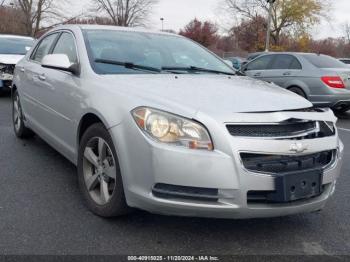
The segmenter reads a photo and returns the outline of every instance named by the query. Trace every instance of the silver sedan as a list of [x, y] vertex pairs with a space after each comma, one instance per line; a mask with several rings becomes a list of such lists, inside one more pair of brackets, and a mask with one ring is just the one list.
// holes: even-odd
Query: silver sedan
[[293, 93], [270, 84], [238, 75], [220, 59], [199, 45], [178, 35], [124, 28], [101, 26], [74, 25], [59, 27], [45, 34], [16, 67], [12, 92], [14, 132], [20, 138], [28, 138], [36, 133], [78, 167], [79, 184], [88, 208], [98, 215], [107, 217], [123, 215], [133, 208], [140, 208], [154, 213], [193, 216], [241, 218], [281, 216], [321, 210], [334, 192], [341, 167], [344, 148], [338, 136], [335, 115], [328, 109], [313, 109], [310, 102]]
[[322, 107], [330, 107], [335, 111], [339, 113], [343, 113], [350, 110], [350, 68], [345, 64], [332, 57], [325, 55], [310, 53], [298, 53], [281, 52], [277, 53], [268, 53], [262, 54], [253, 60], [243, 66], [243, 70], [246, 75], [261, 80], [267, 81], [289, 90], [311, 101], [315, 106]]

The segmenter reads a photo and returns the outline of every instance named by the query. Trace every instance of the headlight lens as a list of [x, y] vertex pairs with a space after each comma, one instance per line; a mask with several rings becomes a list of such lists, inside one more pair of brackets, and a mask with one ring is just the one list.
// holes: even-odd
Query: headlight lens
[[0, 62], [0, 70], [4, 69], [6, 66], [5, 64], [1, 64]]
[[206, 150], [213, 151], [213, 144], [209, 135], [205, 127], [194, 121], [175, 115], [155, 109], [145, 107], [141, 107], [132, 111], [132, 114], [139, 128], [150, 137], [158, 142], [176, 145], [186, 147], [192, 149]]

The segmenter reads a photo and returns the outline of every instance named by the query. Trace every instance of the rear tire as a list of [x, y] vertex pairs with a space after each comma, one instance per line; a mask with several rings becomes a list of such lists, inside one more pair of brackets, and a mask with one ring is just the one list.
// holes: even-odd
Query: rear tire
[[87, 207], [96, 215], [106, 218], [120, 216], [127, 214], [129, 210], [129, 208], [126, 203], [122, 179], [119, 163], [114, 145], [109, 133], [101, 123], [90, 126], [82, 137], [79, 149], [78, 160], [78, 175], [79, 185], [84, 197]]
[[307, 99], [307, 97], [305, 93], [301, 88], [297, 87], [290, 87], [292, 88], [288, 88], [288, 90], [306, 99]]
[[34, 132], [25, 126], [23, 113], [22, 109], [19, 95], [17, 89], [13, 90], [12, 99], [12, 116], [14, 131], [17, 137], [21, 139], [30, 138], [34, 136]]

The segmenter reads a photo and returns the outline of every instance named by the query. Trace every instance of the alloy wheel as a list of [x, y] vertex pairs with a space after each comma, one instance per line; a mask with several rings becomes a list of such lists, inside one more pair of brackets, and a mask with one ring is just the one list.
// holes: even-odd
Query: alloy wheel
[[22, 112], [20, 103], [18, 94], [16, 94], [15, 98], [14, 96], [13, 107], [13, 117], [14, 127], [18, 133], [21, 127], [22, 116]]
[[86, 187], [92, 199], [99, 205], [103, 205], [107, 204], [110, 200], [116, 187], [116, 163], [110, 147], [107, 142], [103, 139], [99, 137], [95, 137], [90, 139], [86, 146], [84, 151], [83, 164], [83, 173]]

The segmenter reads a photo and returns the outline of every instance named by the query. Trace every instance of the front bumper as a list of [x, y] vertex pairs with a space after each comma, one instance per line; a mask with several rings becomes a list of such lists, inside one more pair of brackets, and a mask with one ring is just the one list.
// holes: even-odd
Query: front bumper
[[[192, 216], [224, 218], [250, 218], [284, 216], [299, 213], [317, 211], [324, 207], [328, 199], [334, 192], [337, 178], [340, 174], [343, 154], [343, 146], [337, 136], [308, 140], [308, 150], [302, 154], [310, 154], [330, 150], [337, 150], [334, 163], [323, 172], [323, 181], [324, 189], [322, 194], [314, 198], [283, 204], [249, 203], [247, 197], [248, 191], [275, 191], [274, 177], [267, 174], [260, 174], [248, 171], [243, 167], [240, 157], [240, 152], [261, 152], [271, 154], [290, 154], [291, 140], [268, 140], [232, 137], [225, 129], [219, 134], [220, 140], [214, 139], [214, 144], [219, 145], [214, 152], [190, 150], [174, 146], [170, 146], [157, 143], [144, 136], [132, 121], [125, 121], [120, 125], [109, 130], [116, 145], [122, 173], [125, 192], [128, 205], [155, 213], [169, 215]], [[160, 183], [164, 184], [190, 187], [218, 189], [218, 201], [207, 201], [192, 199], [167, 199], [156, 196], [152, 191], [155, 185]]]
[[12, 85], [14, 70], [15, 66], [13, 65], [6, 65], [4, 69], [3, 67], [0, 71], [0, 90], [10, 90], [10, 89]]
[[0, 78], [0, 91], [5, 91], [3, 90], [7, 91], [11, 90], [12, 82], [13, 81], [7, 80], [1, 80]]

